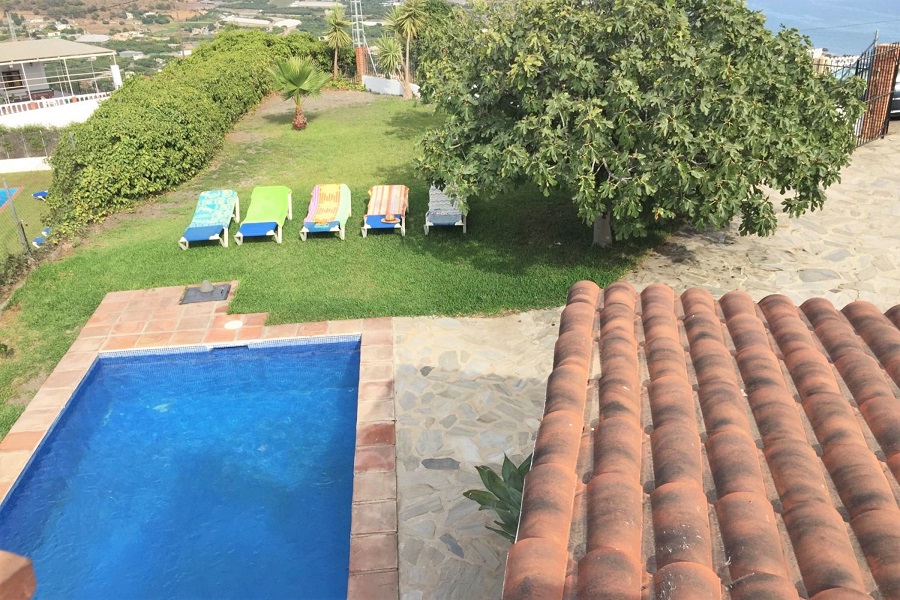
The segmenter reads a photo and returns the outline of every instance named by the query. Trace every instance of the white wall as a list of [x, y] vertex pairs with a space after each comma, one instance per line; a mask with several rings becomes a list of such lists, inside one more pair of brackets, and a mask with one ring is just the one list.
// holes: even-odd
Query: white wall
[[0, 161], [0, 173], [14, 173], [34, 171], [45, 171], [51, 169], [45, 158], [36, 157], [30, 158], [6, 159]]
[[[403, 86], [402, 82], [396, 80], [379, 77], [369, 76], [363, 76], [363, 84], [367, 90], [378, 94], [382, 94], [399, 96], [403, 96]], [[414, 83], [410, 86], [414, 96], [418, 97], [419, 93], [419, 86]]]
[[56, 106], [36, 109], [8, 115], [0, 115], [0, 125], [7, 127], [20, 127], [28, 125], [39, 125], [61, 127], [77, 122], [85, 122], [99, 105], [99, 100], [83, 100], [83, 101]]
[[27, 79], [28, 87], [32, 90], [47, 90], [49, 87], [46, 78], [44, 66], [42, 63], [26, 63], [23, 65], [23, 73], [24, 79]]

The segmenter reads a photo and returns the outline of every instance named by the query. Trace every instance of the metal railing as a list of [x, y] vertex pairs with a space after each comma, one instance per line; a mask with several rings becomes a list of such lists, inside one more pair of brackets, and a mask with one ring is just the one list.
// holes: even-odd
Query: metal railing
[[100, 93], [81, 94], [21, 101], [4, 104], [0, 104], [0, 116], [20, 113], [38, 109], [59, 106], [76, 102], [94, 100], [102, 100], [108, 98], [112, 92], [98, 92]]
[[820, 73], [831, 73], [834, 77], [843, 80], [853, 77], [859, 77], [866, 81], [866, 87], [861, 100], [866, 103], [866, 111], [856, 125], [857, 148], [876, 139], [882, 138], [887, 132], [890, 120], [889, 108], [900, 61], [900, 44], [878, 44], [876, 39], [858, 56], [846, 57], [817, 57], [813, 59], [814, 68]]

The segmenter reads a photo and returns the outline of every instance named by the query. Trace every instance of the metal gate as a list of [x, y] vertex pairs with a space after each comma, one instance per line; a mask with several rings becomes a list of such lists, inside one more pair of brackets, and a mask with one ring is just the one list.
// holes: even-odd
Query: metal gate
[[818, 73], [830, 72], [833, 76], [842, 80], [857, 76], [865, 80], [866, 85], [862, 100], [867, 104], [864, 114], [857, 123], [856, 128], [857, 147], [864, 145], [876, 139], [882, 138], [887, 132], [890, 121], [889, 111], [900, 58], [900, 44], [878, 44], [876, 40], [854, 60], [847, 57], [830, 57], [818, 56], [813, 59], [814, 67]]
[[890, 122], [889, 111], [900, 60], [900, 44], [890, 44], [878, 45], [874, 43], [859, 57], [854, 66], [854, 74], [865, 79], [866, 89], [862, 99], [866, 104], [866, 110], [857, 127], [857, 147], [883, 137], [887, 133]]

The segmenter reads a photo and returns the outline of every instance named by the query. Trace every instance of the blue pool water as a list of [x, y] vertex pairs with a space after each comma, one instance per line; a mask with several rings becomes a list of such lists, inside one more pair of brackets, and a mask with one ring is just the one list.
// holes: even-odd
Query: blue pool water
[[0, 188], [0, 208], [2, 208], [10, 198], [15, 196], [18, 192], [19, 188], [14, 187], [9, 189], [7, 194], [7, 189], [3, 188]]
[[193, 352], [107, 357], [97, 362], [0, 510], [0, 548], [32, 558], [38, 581], [37, 599], [244, 599], [346, 598], [359, 363], [358, 340], [314, 344], [229, 348]]

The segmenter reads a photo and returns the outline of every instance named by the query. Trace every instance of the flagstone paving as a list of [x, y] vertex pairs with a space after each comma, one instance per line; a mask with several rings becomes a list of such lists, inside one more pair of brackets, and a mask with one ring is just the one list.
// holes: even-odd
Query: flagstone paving
[[499, 597], [508, 542], [484, 528], [493, 513], [478, 512], [478, 505], [462, 496], [464, 490], [482, 487], [474, 466], [488, 464], [499, 468], [505, 451], [518, 465], [531, 451], [543, 407], [546, 379], [550, 372], [560, 310], [552, 309], [490, 319], [462, 318], [394, 318], [395, 397], [401, 586], [402, 600], [486, 599]]
[[856, 150], [851, 164], [842, 171], [842, 182], [828, 189], [824, 208], [796, 219], [779, 214], [778, 231], [769, 238], [740, 237], [736, 223], [724, 231], [713, 233], [682, 232], [673, 236], [626, 279], [638, 288], [654, 283], [668, 283], [678, 294], [691, 286], [703, 286], [717, 296], [734, 289], [746, 290], [756, 301], [772, 293], [783, 293], [798, 303], [812, 297], [824, 297], [840, 307], [857, 300], [870, 301], [884, 311], [900, 301], [900, 132]]

